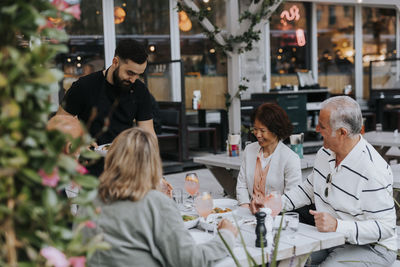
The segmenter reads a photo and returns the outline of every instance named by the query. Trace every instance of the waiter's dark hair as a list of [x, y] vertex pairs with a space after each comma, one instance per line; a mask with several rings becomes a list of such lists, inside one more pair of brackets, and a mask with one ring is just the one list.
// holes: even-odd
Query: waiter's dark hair
[[123, 60], [131, 60], [136, 63], [138, 64], [142, 64], [146, 61], [148, 56], [143, 45], [140, 43], [134, 40], [130, 39], [125, 39], [127, 40], [121, 40], [118, 44], [115, 51], [115, 56], [117, 56]]
[[258, 107], [252, 115], [251, 120], [252, 118], [253, 125], [256, 119], [263, 125], [271, 132], [277, 136], [279, 140], [283, 140], [290, 136], [293, 130], [293, 125], [292, 125], [288, 116], [284, 109], [277, 104], [267, 102], [269, 103], [264, 103]]

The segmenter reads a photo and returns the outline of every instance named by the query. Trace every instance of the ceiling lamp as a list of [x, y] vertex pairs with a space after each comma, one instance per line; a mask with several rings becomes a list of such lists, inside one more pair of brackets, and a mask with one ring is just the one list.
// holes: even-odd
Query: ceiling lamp
[[116, 24], [120, 24], [124, 22], [126, 15], [126, 13], [124, 9], [118, 6], [114, 8], [114, 23]]
[[188, 16], [185, 11], [180, 11], [179, 14], [179, 29], [184, 32], [190, 31], [192, 27], [192, 24]]

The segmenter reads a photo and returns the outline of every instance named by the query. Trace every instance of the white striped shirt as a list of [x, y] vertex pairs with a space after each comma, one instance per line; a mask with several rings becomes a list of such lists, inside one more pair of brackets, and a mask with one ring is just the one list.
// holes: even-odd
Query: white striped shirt
[[[363, 137], [336, 168], [335, 164], [336, 154], [330, 150], [322, 148], [318, 151], [313, 171], [303, 184], [290, 190], [282, 197], [284, 209], [290, 210], [314, 203], [318, 212], [327, 212], [336, 218], [338, 223], [336, 231], [344, 234], [348, 243], [360, 245], [372, 243], [378, 243], [392, 250], [397, 250], [396, 236], [396, 217], [393, 196], [393, 176], [391, 168], [375, 149]], [[332, 176], [331, 183], [326, 182], [328, 174]], [[326, 188], [328, 188], [328, 197], [324, 196]]]

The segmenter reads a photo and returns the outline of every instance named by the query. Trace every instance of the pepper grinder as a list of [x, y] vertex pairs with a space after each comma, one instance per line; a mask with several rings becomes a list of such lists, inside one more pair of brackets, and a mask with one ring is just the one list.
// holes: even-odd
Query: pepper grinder
[[257, 247], [261, 247], [261, 243], [263, 243], [263, 247], [266, 247], [267, 245], [265, 235], [266, 237], [266, 228], [264, 223], [265, 221], [266, 213], [261, 211], [260, 211], [255, 214], [257, 222], [256, 229], [255, 227], [256, 238], [256, 242], [255, 246]]

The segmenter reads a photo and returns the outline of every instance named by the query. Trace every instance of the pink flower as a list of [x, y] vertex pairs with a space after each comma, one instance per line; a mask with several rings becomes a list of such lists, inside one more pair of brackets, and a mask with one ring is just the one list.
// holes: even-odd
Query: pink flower
[[69, 5], [66, 1], [62, 0], [53, 0], [52, 3], [59, 11], [64, 11], [62, 12], [68, 13], [75, 17], [75, 18], [79, 20], [81, 14], [80, 5], [78, 4], [70, 6]]
[[54, 168], [52, 173], [50, 174], [48, 174], [42, 169], [39, 170], [38, 173], [42, 178], [42, 185], [48, 186], [51, 187], [56, 187], [60, 179], [58, 171], [58, 168]]
[[78, 163], [75, 169], [78, 173], [83, 174], [87, 174], [88, 172], [88, 170], [82, 165]]
[[48, 265], [56, 267], [68, 267], [70, 263], [66, 258], [66, 257], [61, 251], [56, 248], [52, 247], [41, 248], [40, 254], [45, 258], [46, 258], [47, 262]]
[[69, 263], [70, 263], [72, 267], [85, 267], [86, 260], [85, 256], [79, 256], [77, 257], [73, 257], [69, 258]]
[[92, 221], [89, 220], [85, 222], [85, 226], [89, 228], [95, 228], [96, 226], [96, 224]]

